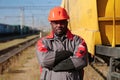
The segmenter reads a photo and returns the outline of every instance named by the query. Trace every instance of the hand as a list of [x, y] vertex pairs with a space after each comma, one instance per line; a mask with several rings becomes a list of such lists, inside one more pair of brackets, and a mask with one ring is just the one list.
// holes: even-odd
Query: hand
[[57, 65], [54, 67], [53, 68], [53, 69], [55, 72], [60, 71], [70, 71], [75, 69], [74, 65], [71, 59], [69, 58], [61, 62]]
[[60, 62], [70, 57], [71, 56], [73, 56], [73, 53], [69, 51], [64, 50], [62, 51], [57, 52], [56, 50], [55, 61], [54, 65], [56, 65]]

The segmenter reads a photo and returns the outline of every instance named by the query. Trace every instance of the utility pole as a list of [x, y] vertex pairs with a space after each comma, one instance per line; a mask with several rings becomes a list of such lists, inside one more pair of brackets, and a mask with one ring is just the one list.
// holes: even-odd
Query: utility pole
[[[34, 27], [34, 15], [32, 15], [32, 30]], [[34, 30], [31, 32], [34, 33]]]
[[20, 21], [21, 19], [20, 30], [21, 28], [20, 34], [23, 35], [23, 31], [24, 23], [24, 8], [22, 7], [20, 8], [21, 12], [21, 14]]

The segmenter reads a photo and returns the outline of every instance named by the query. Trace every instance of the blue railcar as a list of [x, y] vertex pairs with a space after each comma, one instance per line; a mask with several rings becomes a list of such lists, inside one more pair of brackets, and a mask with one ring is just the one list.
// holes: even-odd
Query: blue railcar
[[5, 30], [6, 32], [4, 33], [9, 34], [14, 34], [15, 28], [15, 27], [11, 25], [7, 25]]
[[22, 28], [23, 34], [28, 34], [29, 32], [29, 27], [27, 26], [25, 26]]
[[14, 28], [11, 27], [11, 25], [5, 24], [0, 24], [0, 34], [6, 34], [13, 33], [14, 32]]
[[21, 26], [19, 25], [13, 25], [0, 23], [0, 35], [4, 36], [5, 35], [9, 35], [7, 36], [12, 35], [20, 35], [22, 32], [22, 35], [26, 34], [30, 34], [34, 32], [35, 34], [37, 32], [35, 28], [34, 30], [32, 27], [24, 25], [21, 30]]
[[9, 34], [13, 34], [17, 31], [18, 32], [16, 28], [17, 27], [12, 25], [6, 24], [0, 24], [0, 34], [2, 35], [7, 34], [11, 35]]
[[0, 24], [0, 34], [1, 34], [5, 33], [5, 29], [7, 25], [3, 24]]
[[14, 26], [14, 33], [16, 34], [20, 34], [21, 31], [20, 26], [21, 25], [12, 25], [13, 28]]

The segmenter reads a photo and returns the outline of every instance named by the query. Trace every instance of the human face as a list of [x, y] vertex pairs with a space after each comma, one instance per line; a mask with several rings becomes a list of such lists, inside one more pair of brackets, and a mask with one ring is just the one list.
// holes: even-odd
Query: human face
[[60, 20], [56, 21], [51, 21], [51, 23], [50, 23], [52, 27], [52, 29], [57, 36], [61, 36], [65, 34], [66, 34], [67, 30], [67, 24], [68, 24], [67, 20]]

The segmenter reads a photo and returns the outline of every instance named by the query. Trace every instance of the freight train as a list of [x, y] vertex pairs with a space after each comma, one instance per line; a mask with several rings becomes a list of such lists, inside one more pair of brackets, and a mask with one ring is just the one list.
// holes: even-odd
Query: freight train
[[[120, 78], [120, 73], [117, 71], [120, 71], [120, 9], [119, 11], [120, 5], [120, 0], [62, 0], [61, 6], [65, 8], [67, 11], [70, 17], [69, 21], [69, 25], [68, 26], [71, 31], [76, 34], [79, 35], [84, 38], [87, 44], [89, 53], [90, 53], [92, 57], [94, 56], [98, 56], [102, 59], [105, 60], [107, 57], [109, 61], [109, 68], [110, 66], [108, 80], [119, 80]], [[106, 60], [105, 62], [107, 62]]]
[[38, 33], [40, 31], [36, 29], [34, 29], [31, 27], [27, 26], [23, 26], [21, 30], [21, 26], [19, 25], [13, 25], [0, 23], [0, 36], [4, 36], [17, 35], [24, 34], [22, 35], [33, 33], [31, 32]]

